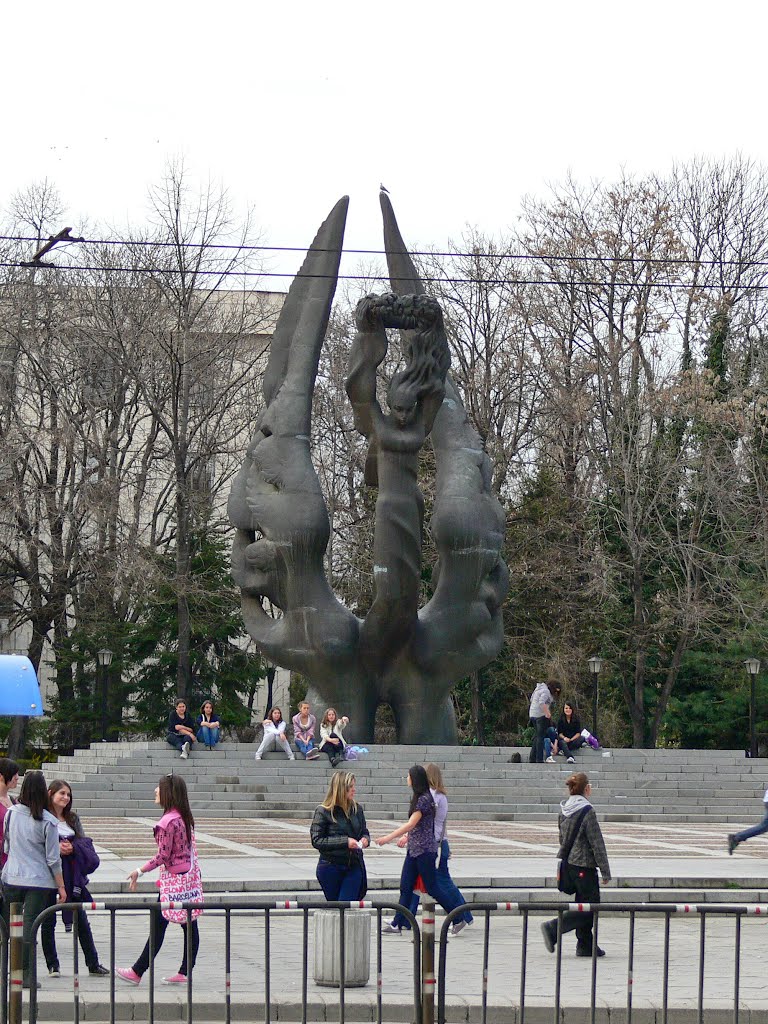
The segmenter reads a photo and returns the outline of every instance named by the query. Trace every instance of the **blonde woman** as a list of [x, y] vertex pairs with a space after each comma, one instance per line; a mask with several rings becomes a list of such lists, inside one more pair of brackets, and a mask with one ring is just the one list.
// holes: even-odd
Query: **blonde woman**
[[311, 843], [320, 854], [316, 876], [328, 901], [360, 900], [367, 892], [367, 879], [362, 852], [369, 846], [370, 838], [363, 809], [355, 800], [356, 782], [355, 775], [347, 771], [339, 771], [332, 776], [325, 801], [316, 809], [311, 827]]
[[331, 763], [335, 768], [344, 758], [344, 750], [347, 745], [343, 735], [344, 728], [350, 723], [347, 715], [339, 718], [334, 708], [328, 708], [325, 713], [321, 722], [320, 729], [321, 740], [319, 750], [327, 755]]

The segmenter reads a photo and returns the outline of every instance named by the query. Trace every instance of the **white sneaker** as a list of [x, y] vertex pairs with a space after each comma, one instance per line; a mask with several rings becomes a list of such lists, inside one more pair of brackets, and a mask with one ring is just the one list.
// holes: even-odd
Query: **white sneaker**
[[180, 756], [183, 759], [187, 759], [189, 755], [190, 745], [189, 741], [186, 741], [183, 745]]
[[452, 934], [455, 936], [459, 934], [467, 925], [467, 921], [459, 920], [454, 923], [452, 927]]
[[573, 756], [569, 756], [567, 759], [567, 763], [573, 764], [575, 763], [575, 759]]
[[381, 930], [381, 934], [394, 934], [401, 935], [401, 929], [395, 926], [390, 922], [386, 922], [388, 923], [383, 924]]
[[556, 761], [554, 757], [550, 755], [546, 760], [546, 763], [556, 763]]
[[262, 759], [262, 757], [260, 754], [256, 754], [254, 759], [258, 761]]

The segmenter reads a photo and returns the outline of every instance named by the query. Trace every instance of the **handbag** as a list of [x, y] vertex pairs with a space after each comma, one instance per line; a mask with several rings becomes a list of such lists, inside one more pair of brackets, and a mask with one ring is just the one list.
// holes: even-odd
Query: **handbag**
[[587, 806], [581, 812], [569, 842], [564, 849], [563, 854], [557, 865], [557, 889], [565, 894], [572, 895], [576, 893], [576, 881], [578, 874], [578, 869], [573, 867], [569, 864], [568, 859], [585, 817], [591, 807]]
[[[158, 882], [161, 902], [203, 902], [204, 896], [202, 885], [202, 879], [196, 847], [194, 832], [192, 832], [191, 843], [191, 862], [190, 869], [187, 873], [174, 874], [163, 866]], [[181, 924], [187, 924], [188, 915], [186, 910], [168, 908], [162, 910], [163, 917], [170, 922]], [[203, 913], [203, 909], [196, 909], [191, 912], [191, 919], [196, 919]]]

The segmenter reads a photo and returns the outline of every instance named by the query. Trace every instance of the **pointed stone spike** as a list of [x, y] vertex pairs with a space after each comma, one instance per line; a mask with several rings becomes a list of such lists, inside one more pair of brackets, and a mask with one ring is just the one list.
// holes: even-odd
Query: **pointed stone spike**
[[384, 241], [391, 286], [394, 293], [401, 295], [425, 293], [425, 288], [403, 241], [388, 194], [382, 192], [379, 197], [383, 217]]
[[[320, 227], [300, 269], [290, 288], [278, 320], [271, 342], [269, 361], [263, 383], [264, 402], [269, 405], [286, 376], [292, 345], [298, 343], [307, 348], [307, 362], [314, 360], [315, 369], [326, 330], [337, 283], [349, 198], [345, 195], [336, 204]], [[310, 385], [310, 394], [314, 381], [314, 375]]]

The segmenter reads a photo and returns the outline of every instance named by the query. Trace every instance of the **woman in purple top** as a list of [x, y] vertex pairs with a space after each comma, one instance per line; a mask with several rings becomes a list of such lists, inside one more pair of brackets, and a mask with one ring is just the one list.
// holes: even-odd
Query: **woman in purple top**
[[[399, 903], [403, 906], [409, 906], [416, 879], [420, 875], [428, 893], [449, 913], [463, 902], [455, 887], [453, 892], [436, 870], [436, 858], [439, 844], [435, 832], [435, 803], [431, 794], [426, 772], [423, 766], [415, 765], [410, 769], [407, 780], [412, 792], [408, 821], [387, 835], [378, 839], [378, 845], [383, 846], [404, 835], [408, 836], [407, 850], [401, 874]], [[398, 912], [392, 922], [384, 925], [382, 932], [390, 934], [399, 934], [403, 925], [407, 923], [406, 918]]]

